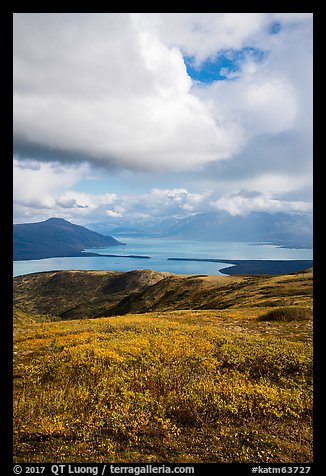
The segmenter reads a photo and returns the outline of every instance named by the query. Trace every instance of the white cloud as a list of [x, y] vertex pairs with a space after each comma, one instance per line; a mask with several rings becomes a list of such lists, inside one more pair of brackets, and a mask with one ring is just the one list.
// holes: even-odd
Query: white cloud
[[271, 20], [270, 16], [265, 13], [181, 13], [169, 14], [171, 13], [159, 14], [154, 13], [150, 14], [139, 14], [147, 24], [151, 21], [152, 27], [168, 45], [179, 47], [186, 55], [194, 57], [196, 62], [199, 63], [210, 57], [214, 56], [218, 50], [230, 48], [241, 48], [244, 42], [248, 40], [268, 24]]
[[115, 217], [113, 218], [121, 217], [124, 215], [120, 212], [119, 212], [112, 210], [106, 210], [106, 215], [108, 215], [110, 217]]
[[112, 205], [118, 198], [117, 194], [111, 193], [106, 193], [102, 195], [96, 195], [83, 192], [68, 191], [61, 195], [60, 195], [57, 201], [60, 206], [62, 201], [69, 200], [73, 200], [79, 207], [89, 209], [89, 211], [100, 206], [104, 207]]
[[91, 15], [61, 14], [15, 14], [14, 69], [14, 129], [17, 137], [63, 152], [78, 152], [100, 162], [132, 169], [160, 169], [181, 170], [197, 167], [216, 160], [229, 157], [241, 147], [243, 139], [238, 127], [216, 122], [209, 109], [190, 91], [192, 82], [187, 74], [182, 55], [177, 48], [169, 47], [140, 22], [125, 14], [95, 14]]
[[276, 188], [277, 178], [270, 178], [270, 184], [274, 191], [266, 192], [259, 191], [257, 187], [255, 192], [244, 192], [222, 195], [217, 198], [216, 193], [207, 190], [200, 193], [193, 193], [185, 188], [154, 188], [145, 193], [111, 193], [95, 194], [75, 191], [71, 189], [64, 191], [65, 187], [74, 185], [77, 179], [87, 175], [87, 169], [72, 167], [68, 170], [57, 169], [53, 164], [43, 164], [37, 169], [30, 162], [31, 168], [26, 168], [27, 163], [22, 161], [24, 168], [20, 168], [21, 161], [15, 161], [14, 201], [15, 207], [15, 222], [21, 222], [33, 216], [39, 220], [46, 219], [52, 216], [59, 216], [80, 223], [86, 223], [111, 219], [122, 219], [130, 223], [145, 219], [183, 218], [189, 215], [211, 210], [212, 211], [221, 210], [226, 211], [232, 215], [241, 215], [256, 211], [299, 213], [311, 213], [311, 203], [300, 200], [282, 200], [278, 197], [284, 186]]
[[280, 22], [282, 27], [296, 27], [312, 23], [312, 13], [193, 13], [178, 13], [172, 14], [168, 13], [162, 14], [154, 13], [152, 14], [137, 14], [147, 19], [147, 25], [151, 23], [152, 29], [170, 46], [178, 46], [187, 56], [193, 56], [197, 64], [215, 56], [218, 50], [239, 49], [248, 45], [253, 46], [264, 47], [268, 40], [267, 31], [269, 26], [274, 22]]
[[[38, 171], [19, 167], [20, 162], [15, 161], [14, 199], [15, 211], [15, 222], [23, 221], [33, 213], [40, 219], [45, 219], [54, 216], [85, 222], [103, 220], [107, 217], [114, 218], [123, 218], [127, 220], [134, 220], [155, 217], [183, 217], [191, 212], [195, 213], [202, 210], [202, 206], [207, 203], [208, 193], [192, 193], [185, 189], [163, 189], [155, 188], [146, 193], [125, 193], [119, 194], [113, 193], [95, 194], [75, 191], [71, 189], [64, 192], [64, 188], [75, 183], [76, 179], [76, 170], [67, 171], [67, 176], [60, 173], [48, 164], [43, 164]], [[28, 180], [29, 187], [20, 186]], [[41, 186], [36, 185], [40, 180]], [[56, 180], [52, 179], [56, 174]]]
[[228, 196], [224, 196], [213, 202], [210, 204], [217, 210], [222, 210], [227, 212], [234, 216], [247, 214], [254, 211], [275, 213], [279, 212], [294, 213], [312, 213], [312, 204], [304, 201], [287, 201], [275, 199], [269, 194], [258, 194], [260, 193], [246, 195], [245, 193], [233, 194]]
[[[14, 129], [17, 136], [34, 143], [64, 152], [78, 152], [102, 163], [135, 169], [154, 169], [187, 170], [229, 157], [239, 152], [246, 142], [249, 127], [255, 133], [266, 131], [274, 133], [292, 126], [297, 110], [297, 99], [292, 81], [284, 72], [252, 69], [253, 63], [248, 61], [239, 82], [220, 82], [200, 92], [193, 88], [181, 52], [193, 55], [200, 61], [224, 48], [240, 48], [247, 42], [254, 46], [256, 37], [260, 39], [259, 47], [272, 47], [272, 41], [264, 30], [271, 21], [282, 16], [262, 13], [187, 14], [14, 14]], [[286, 15], [284, 21], [299, 21], [307, 17]]]
[[[269, 173], [267, 174], [262, 174], [258, 176], [251, 179], [249, 178], [246, 182], [249, 188], [258, 192], [265, 193], [273, 194], [277, 194], [293, 191], [301, 188], [312, 182], [312, 176], [308, 174], [291, 174]], [[239, 182], [238, 184], [239, 188], [241, 185]]]
[[87, 176], [89, 169], [85, 164], [72, 166], [63, 168], [61, 164], [51, 163], [41, 163], [34, 161], [19, 161], [14, 158], [13, 165], [13, 178], [14, 182], [13, 195], [14, 203], [37, 208], [46, 208], [51, 209], [55, 207], [56, 203], [54, 196], [58, 192], [63, 191], [67, 188], [72, 186], [78, 182], [82, 176]]

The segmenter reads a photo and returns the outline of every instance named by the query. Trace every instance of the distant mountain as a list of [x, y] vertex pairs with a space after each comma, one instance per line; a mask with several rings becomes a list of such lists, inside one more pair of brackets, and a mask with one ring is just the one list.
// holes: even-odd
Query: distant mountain
[[124, 244], [109, 236], [105, 236], [90, 230], [82, 226], [73, 224], [61, 218], [51, 218], [42, 222], [14, 225], [14, 260], [20, 260], [39, 259], [55, 257], [62, 257], [87, 255], [82, 250], [89, 248], [98, 248], [112, 246], [118, 246]]
[[312, 248], [312, 215], [279, 213], [253, 212], [246, 215], [234, 216], [222, 211], [196, 214], [183, 219], [169, 218], [164, 220], [130, 221], [121, 218], [114, 222], [104, 222], [88, 224], [88, 228], [100, 233], [108, 233], [123, 237], [142, 237], [198, 240], [259, 242], [270, 242], [279, 246], [299, 248]]
[[288, 247], [312, 247], [312, 217], [308, 215], [279, 213], [253, 212], [249, 214], [241, 216], [233, 216], [226, 212], [211, 212], [198, 214], [182, 219], [162, 235], [165, 237], [182, 239], [228, 241], [269, 242]]
[[130, 221], [125, 219], [120, 219], [113, 221], [90, 223], [85, 226], [91, 230], [104, 234], [108, 233], [123, 237], [123, 236], [134, 237], [159, 237], [180, 221], [175, 218], [169, 218], [162, 220], [158, 219], [134, 221]]

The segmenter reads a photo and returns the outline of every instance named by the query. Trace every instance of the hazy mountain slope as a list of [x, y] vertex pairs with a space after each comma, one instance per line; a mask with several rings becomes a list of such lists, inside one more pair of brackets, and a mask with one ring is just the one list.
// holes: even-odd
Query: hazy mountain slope
[[118, 315], [122, 314], [181, 309], [221, 309], [257, 306], [312, 305], [312, 270], [288, 275], [262, 276], [186, 276], [155, 272], [148, 270], [139, 270], [126, 273], [110, 271], [57, 271], [31, 274], [14, 278], [14, 305], [20, 310], [36, 314], [49, 314], [66, 319]]
[[124, 218], [98, 223], [91, 223], [86, 226], [90, 229], [105, 234], [109, 233], [117, 236], [152, 237], [178, 239], [228, 241], [247, 241], [251, 242], [264, 241], [269, 241], [282, 246], [305, 247], [312, 247], [312, 214], [298, 214], [257, 212], [253, 212], [243, 215], [234, 215], [221, 211], [200, 213], [182, 219], [170, 218], [164, 220], [130, 221]]
[[73, 224], [63, 219], [57, 218], [52, 218], [43, 222], [14, 225], [14, 260], [39, 259], [52, 257], [69, 256], [77, 256], [81, 254], [82, 250], [94, 247], [103, 247], [121, 245], [120, 242], [109, 236], [103, 236], [82, 226]]
[[87, 228], [102, 234], [112, 234], [116, 236], [150, 237], [159, 237], [167, 232], [181, 220], [172, 217], [162, 220], [158, 219], [144, 220], [130, 220], [123, 218], [118, 218], [112, 221], [90, 223], [86, 225]]
[[165, 234], [166, 237], [170, 237], [183, 239], [233, 241], [269, 241], [276, 243], [301, 247], [305, 246], [312, 247], [312, 217], [308, 215], [279, 213], [253, 212], [247, 215], [233, 216], [225, 212], [211, 212], [198, 214], [183, 219], [169, 229]]

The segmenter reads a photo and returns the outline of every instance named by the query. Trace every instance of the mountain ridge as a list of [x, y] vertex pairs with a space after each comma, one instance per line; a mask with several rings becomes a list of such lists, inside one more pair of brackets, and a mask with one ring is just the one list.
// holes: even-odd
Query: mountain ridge
[[152, 238], [183, 239], [205, 241], [234, 241], [257, 242], [268, 242], [278, 246], [292, 248], [312, 248], [312, 215], [308, 214], [278, 212], [274, 213], [262, 212], [253, 212], [243, 215], [232, 215], [224, 211], [218, 212], [204, 212], [177, 219], [173, 218], [162, 220], [130, 220], [121, 218], [105, 222], [91, 223], [86, 225], [92, 230], [102, 233], [113, 233], [117, 236], [131, 236], [139, 238], [145, 237]]
[[293, 247], [312, 247], [312, 218], [305, 215], [280, 213], [252, 212], [246, 215], [234, 216], [226, 212], [207, 212], [198, 214], [182, 219], [163, 235], [166, 237], [170, 237], [182, 239], [195, 239], [226, 241], [269, 242], [280, 246]]
[[14, 239], [14, 253], [13, 260], [18, 260], [41, 259], [55, 257], [88, 256], [88, 254], [83, 252], [84, 249], [96, 247], [96, 248], [112, 246], [119, 246], [124, 244], [110, 236], [105, 236], [79, 225], [74, 224], [64, 219], [54, 217], [44, 221], [31, 223], [17, 224], [13, 225]]

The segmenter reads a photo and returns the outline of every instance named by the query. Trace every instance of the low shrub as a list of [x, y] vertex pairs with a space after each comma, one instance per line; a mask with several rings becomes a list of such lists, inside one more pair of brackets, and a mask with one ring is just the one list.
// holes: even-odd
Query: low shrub
[[241, 332], [242, 321], [235, 310], [229, 318], [216, 316], [216, 312], [195, 311], [169, 312], [54, 323], [36, 324], [30, 329], [15, 335], [15, 375], [13, 404], [14, 418], [13, 444], [15, 462], [107, 462], [180, 462], [184, 463], [219, 462], [252, 462], [267, 463], [311, 461], [312, 383], [312, 346], [310, 341], [295, 341], [287, 337], [291, 326], [257, 326], [256, 313], [251, 321], [254, 327], [288, 328], [281, 342], [278, 333], [259, 333]]
[[268, 312], [262, 315], [257, 319], [260, 321], [282, 321], [286, 322], [293, 321], [299, 321], [309, 319], [311, 312], [309, 309], [302, 307], [279, 307]]

